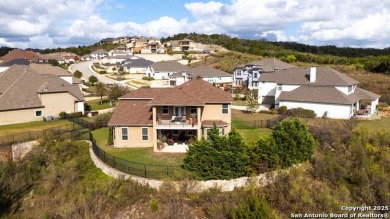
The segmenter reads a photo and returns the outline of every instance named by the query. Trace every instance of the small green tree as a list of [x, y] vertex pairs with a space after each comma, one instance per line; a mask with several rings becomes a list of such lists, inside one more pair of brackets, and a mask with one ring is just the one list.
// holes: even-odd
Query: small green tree
[[117, 84], [113, 84], [115, 85], [111, 88], [111, 90], [108, 95], [108, 97], [109, 99], [114, 101], [118, 100], [118, 98], [122, 96], [128, 92], [129, 92], [129, 89], [127, 87], [121, 86]]
[[89, 82], [93, 85], [99, 81], [97, 77], [93, 75], [91, 75], [88, 79]]
[[183, 168], [192, 172], [198, 177], [202, 179], [228, 179], [240, 177], [246, 175], [250, 172], [249, 165], [249, 157], [247, 153], [247, 149], [242, 138], [237, 131], [233, 129], [227, 136], [220, 136], [219, 129], [215, 126], [208, 131], [208, 139], [196, 140], [190, 144], [189, 149], [184, 159]]
[[101, 82], [100, 82], [96, 84], [96, 95], [100, 96], [100, 104], [103, 104], [103, 102], [102, 98], [105, 94], [106, 92], [104, 84]]
[[260, 104], [259, 105], [258, 100], [254, 95], [250, 94], [248, 95], [247, 95], [245, 99], [246, 99], [246, 108], [248, 112], [252, 113], [256, 112], [256, 111]]
[[79, 80], [82, 76], [83, 75], [81, 71], [78, 70], [74, 72], [74, 77], [79, 78]]

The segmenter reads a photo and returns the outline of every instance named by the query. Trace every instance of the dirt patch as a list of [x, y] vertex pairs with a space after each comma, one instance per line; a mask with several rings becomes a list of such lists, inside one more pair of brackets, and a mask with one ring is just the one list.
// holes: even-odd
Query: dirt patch
[[10, 146], [0, 146], [0, 162], [6, 162], [12, 159], [12, 147]]

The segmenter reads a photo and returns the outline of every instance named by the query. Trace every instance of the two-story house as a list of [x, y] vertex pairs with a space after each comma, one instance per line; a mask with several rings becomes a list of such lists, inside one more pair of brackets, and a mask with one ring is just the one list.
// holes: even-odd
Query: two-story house
[[[275, 72], [271, 74], [264, 74], [261, 76], [258, 97], [259, 103], [264, 104], [275, 104], [275, 108], [285, 106], [289, 109], [299, 107], [312, 110], [316, 113], [317, 117], [344, 119], [348, 119], [360, 114], [369, 116], [377, 112], [378, 101], [380, 96], [373, 93], [357, 87], [358, 81], [355, 80], [329, 67], [312, 67], [310, 68], [296, 68]], [[362, 106], [361, 101], [369, 102], [368, 106]]]
[[234, 72], [233, 81], [233, 85], [239, 87], [244, 87], [250, 89], [258, 89], [259, 83], [260, 78], [263, 73], [270, 73], [278, 71], [289, 69], [297, 67], [279, 60], [266, 58], [266, 59], [245, 64], [245, 65], [235, 67]]
[[169, 84], [172, 86], [178, 86], [190, 80], [192, 80], [200, 78], [210, 83], [215, 84], [221, 87], [226, 87], [232, 84], [233, 75], [223, 71], [207, 66], [199, 66], [197, 67], [188, 69], [188, 70], [189, 71], [176, 73], [169, 76]]
[[108, 56], [108, 52], [102, 49], [98, 49], [100, 50], [93, 51], [90, 55], [91, 55], [93, 60], [97, 60], [102, 59]]
[[201, 137], [207, 137], [207, 132], [214, 124], [219, 128], [222, 135], [227, 134], [231, 129], [231, 104], [233, 101], [230, 94], [221, 90], [202, 80], [192, 80], [180, 86], [172, 88], [142, 88], [133, 91], [119, 98], [119, 103], [108, 124], [113, 128], [114, 147], [153, 147], [156, 153], [160, 151], [157, 145], [158, 140], [164, 135], [172, 145], [167, 145], [162, 151], [169, 151], [170, 147], [175, 147], [179, 149], [175, 152], [185, 152], [191, 139], [201, 139]]
[[0, 75], [0, 125], [20, 123], [36, 121], [40, 121], [50, 117], [58, 117], [60, 112], [72, 113], [77, 112], [84, 112], [84, 98], [80, 88], [73, 80], [72, 74], [67, 75], [62, 73], [60, 68], [45, 64], [31, 64], [30, 66], [24, 65], [14, 65], [2, 73]]

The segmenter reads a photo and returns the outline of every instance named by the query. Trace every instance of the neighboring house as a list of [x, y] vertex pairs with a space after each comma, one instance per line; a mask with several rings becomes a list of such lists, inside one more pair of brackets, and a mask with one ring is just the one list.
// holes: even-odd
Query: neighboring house
[[93, 59], [93, 60], [97, 60], [102, 59], [108, 56], [108, 52], [102, 49], [98, 49], [100, 50], [97, 50], [91, 53], [91, 55]]
[[238, 66], [234, 69], [233, 84], [234, 86], [243, 87], [251, 89], [258, 89], [260, 77], [261, 77], [262, 73], [270, 73], [278, 71], [289, 69], [297, 67], [276, 59], [271, 59], [267, 58], [262, 60], [253, 62], [247, 64], [242, 66]]
[[109, 126], [113, 127], [113, 135], [114, 147], [153, 147], [155, 152], [159, 151], [157, 145], [157, 139], [162, 135], [168, 137], [174, 145], [185, 148], [191, 139], [200, 139], [207, 136], [208, 130], [215, 124], [223, 135], [227, 134], [231, 129], [231, 104], [233, 101], [230, 94], [221, 90], [202, 80], [192, 80], [182, 85], [172, 88], [142, 88], [133, 91], [119, 98], [119, 102], [108, 124]]
[[170, 46], [169, 46], [172, 51], [194, 51], [196, 50], [194, 46], [195, 44], [195, 42], [194, 41], [187, 38], [186, 38], [182, 40], [174, 40], [170, 42]]
[[51, 75], [36, 71], [31, 66], [21, 65], [14, 65], [0, 75], [0, 125], [20, 123], [36, 121], [41, 121], [49, 117], [58, 117], [59, 113], [63, 111], [67, 113], [80, 112], [84, 112], [84, 98], [81, 91], [78, 86], [67, 82], [56, 75]]
[[[317, 117], [333, 118], [340, 119], [348, 119], [358, 115], [363, 115], [370, 116], [377, 112], [378, 100], [380, 96], [357, 87], [357, 81], [329, 67], [313, 67], [309, 68], [296, 68], [270, 73], [265, 73], [261, 75], [258, 96], [259, 103], [264, 104], [275, 104], [276, 109], [284, 105], [289, 109], [299, 107], [312, 110], [316, 113]], [[361, 102], [363, 100], [370, 102], [369, 106], [364, 106]]]
[[4, 72], [6, 70], [12, 66], [15, 65], [29, 65], [31, 64], [30, 61], [23, 59], [16, 59], [8, 61], [4, 63], [1, 63], [0, 66], [0, 73]]
[[43, 75], [48, 75], [55, 76], [59, 77], [70, 84], [77, 85], [80, 87], [80, 91], [82, 90], [81, 87], [82, 83], [81, 82], [78, 78], [74, 77], [73, 74], [67, 71], [62, 68], [57, 66], [53, 66], [49, 64], [39, 63], [32, 63], [31, 65], [30, 63], [30, 68]]
[[104, 64], [117, 65], [121, 65], [125, 62], [124, 61], [129, 59], [133, 57], [130, 55], [117, 55], [115, 56], [111, 56], [104, 58], [100, 60], [100, 64]]
[[126, 62], [122, 65], [125, 72], [131, 73], [135, 73], [149, 75], [147, 74], [151, 72], [151, 66], [154, 62], [148, 60], [142, 59], [129, 59], [124, 61]]
[[82, 61], [88, 61], [93, 60], [93, 57], [89, 54], [85, 54], [87, 55], [83, 55], [81, 58]]
[[70, 63], [74, 63], [75, 61], [79, 60], [79, 57], [77, 56], [67, 55], [63, 57], [65, 63], [70, 64]]
[[161, 62], [156, 62], [151, 65], [151, 72], [146, 76], [151, 77], [153, 77], [155, 79], [160, 79], [169, 80], [169, 76], [176, 73], [188, 71], [190, 68], [187, 66], [183, 65], [176, 61], [163, 61]]
[[173, 86], [177, 86], [182, 84], [190, 80], [201, 78], [206, 81], [212, 83], [216, 84], [219, 86], [223, 87], [227, 87], [227, 85], [231, 85], [233, 79], [233, 75], [208, 66], [198, 66], [200, 67], [191, 68], [188, 70], [189, 71], [176, 73], [169, 76], [169, 84]]
[[11, 51], [10, 51], [5, 55], [1, 57], [0, 58], [0, 64], [5, 63], [12, 60], [19, 59], [27, 60], [31, 62], [32, 63], [43, 62], [47, 62], [47, 60], [42, 57], [38, 54], [32, 51], [16, 49], [15, 49]]
[[102, 44], [109, 44], [114, 43], [112, 42], [116, 39], [112, 38], [106, 38], [99, 41], [100, 46]]

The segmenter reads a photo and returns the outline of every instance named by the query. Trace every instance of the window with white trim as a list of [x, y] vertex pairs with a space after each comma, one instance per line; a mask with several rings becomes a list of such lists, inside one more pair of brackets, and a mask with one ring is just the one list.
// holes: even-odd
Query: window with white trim
[[36, 110], [35, 113], [36, 118], [37, 117], [41, 117], [43, 115], [42, 110]]
[[162, 114], [165, 115], [169, 115], [169, 107], [167, 106], [163, 106], [162, 109]]
[[148, 128], [146, 127], [144, 128], [142, 128], [142, 140], [144, 141], [148, 141]]
[[122, 128], [122, 139], [123, 141], [127, 141], [128, 139], [128, 128], [126, 127], [127, 128]]
[[222, 104], [222, 114], [228, 114], [229, 112], [229, 108], [228, 104]]

